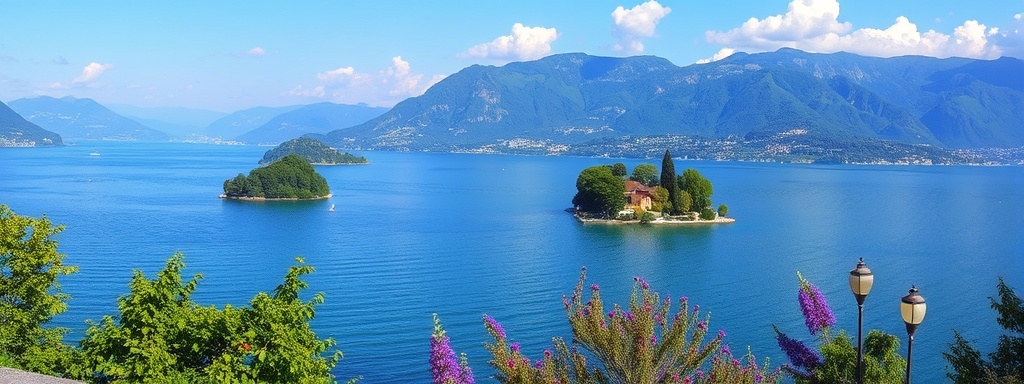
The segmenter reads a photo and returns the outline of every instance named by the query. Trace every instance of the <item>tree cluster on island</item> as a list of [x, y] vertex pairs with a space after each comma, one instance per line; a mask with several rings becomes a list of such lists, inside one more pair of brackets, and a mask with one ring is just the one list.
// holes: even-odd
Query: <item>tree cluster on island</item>
[[224, 181], [223, 187], [224, 193], [223, 197], [239, 199], [311, 199], [324, 198], [330, 196], [330, 189], [325, 179], [317, 173], [308, 161], [302, 157], [294, 154], [284, 157], [264, 167], [260, 167], [253, 170], [246, 176], [240, 173], [235, 178]]
[[623, 200], [626, 193], [624, 181], [627, 175], [627, 167], [622, 163], [590, 167], [583, 170], [577, 178], [577, 192], [572, 201], [577, 213], [604, 218], [619, 218], [624, 216], [629, 219], [640, 219], [642, 223], [655, 219], [652, 212], [660, 212], [663, 216], [707, 220], [713, 220], [717, 217], [727, 215], [728, 207], [723, 204], [718, 207], [717, 211], [712, 208], [711, 196], [714, 192], [712, 183], [695, 169], [687, 169], [681, 174], [676, 174], [673, 160], [670, 152], [666, 150], [663, 157], [661, 170], [652, 164], [638, 164], [627, 179], [651, 188], [652, 203], [649, 209], [644, 209], [631, 215], [619, 215], [629, 202]]
[[359, 156], [355, 156], [346, 152], [342, 152], [330, 147], [319, 140], [307, 137], [300, 137], [295, 139], [289, 140], [266, 152], [259, 164], [263, 165], [272, 163], [288, 155], [294, 154], [305, 158], [309, 163], [321, 165], [338, 164], [364, 164], [368, 163], [365, 157]]

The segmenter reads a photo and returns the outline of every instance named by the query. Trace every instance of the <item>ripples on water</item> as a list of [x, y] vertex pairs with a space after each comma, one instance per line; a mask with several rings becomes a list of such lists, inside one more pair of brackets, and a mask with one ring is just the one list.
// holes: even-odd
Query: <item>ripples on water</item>
[[[426, 382], [431, 313], [439, 314], [457, 351], [466, 352], [482, 383], [488, 372], [482, 313], [496, 317], [529, 356], [539, 357], [552, 336], [570, 336], [560, 296], [571, 293], [581, 266], [588, 266], [588, 281], [600, 284], [605, 302], [627, 303], [633, 276], [644, 276], [656, 290], [677, 298], [683, 295], [713, 313], [712, 327], [725, 329], [734, 352], [749, 344], [758, 357], [771, 357], [774, 365], [785, 361], [773, 338], [771, 324], [809, 341], [796, 303], [797, 269], [826, 293], [843, 329], [856, 330], [856, 308], [845, 279], [861, 255], [876, 274], [876, 286], [866, 302], [865, 325], [905, 337], [897, 302], [916, 283], [929, 303], [929, 313], [916, 338], [915, 377], [926, 382], [944, 381], [942, 353], [955, 327], [990, 351], [999, 331], [986, 297], [994, 295], [997, 275], [1024, 293], [1024, 202], [1024, 171], [1020, 168], [820, 166], [765, 164], [676, 162], [677, 169], [696, 167], [715, 184], [714, 202], [728, 204], [737, 224], [686, 228], [580, 225], [564, 212], [575, 191], [575, 177], [584, 167], [617, 161], [601, 159], [368, 152], [369, 166], [316, 167], [330, 183], [334, 197], [328, 201], [257, 203], [218, 200], [223, 180], [252, 169], [267, 148], [172, 144], [93, 143], [54, 149], [0, 149], [0, 201], [24, 216], [45, 214], [68, 227], [59, 237], [61, 250], [81, 271], [62, 282], [74, 299], [54, 323], [74, 329], [68, 340], [81, 339], [85, 320], [116, 313], [116, 297], [125, 293], [133, 268], [152, 276], [176, 250], [186, 254], [187, 274], [204, 273], [194, 298], [202, 304], [243, 305], [257, 292], [273, 290], [298, 255], [318, 270], [309, 277], [311, 291], [325, 291], [327, 301], [319, 307], [313, 325], [320, 336], [336, 337], [345, 356], [337, 371], [340, 379], [361, 375], [367, 383]], [[630, 169], [642, 161], [625, 160]]]

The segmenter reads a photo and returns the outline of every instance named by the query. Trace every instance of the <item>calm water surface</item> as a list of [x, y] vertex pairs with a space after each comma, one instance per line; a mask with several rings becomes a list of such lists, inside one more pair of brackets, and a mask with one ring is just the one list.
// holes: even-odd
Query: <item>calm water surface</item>
[[[58, 238], [68, 261], [82, 270], [62, 281], [73, 300], [55, 323], [74, 329], [68, 341], [80, 340], [87, 320], [116, 313], [116, 297], [125, 293], [133, 268], [153, 275], [175, 251], [186, 254], [187, 272], [206, 275], [193, 297], [203, 305], [245, 305], [256, 292], [273, 290], [298, 255], [318, 270], [309, 277], [311, 290], [327, 294], [313, 323], [318, 335], [336, 337], [345, 356], [336, 372], [340, 378], [363, 376], [366, 383], [429, 382], [428, 349], [432, 313], [439, 314], [457, 351], [466, 352], [481, 382], [490, 372], [483, 343], [489, 339], [480, 319], [484, 312], [497, 318], [528, 355], [538, 358], [553, 336], [570, 336], [560, 297], [571, 292], [584, 265], [590, 282], [600, 283], [606, 301], [627, 303], [633, 276], [644, 276], [662, 295], [685, 296], [713, 314], [711, 328], [726, 330], [733, 352], [749, 345], [758, 358], [771, 357], [774, 366], [786, 360], [773, 340], [772, 323], [793, 336], [809, 341], [796, 298], [797, 270], [821, 288], [836, 313], [840, 327], [856, 332], [856, 303], [845, 282], [858, 257], [864, 257], [877, 279], [865, 305], [865, 325], [907, 338], [898, 310], [899, 299], [915, 283], [929, 304], [928, 315], [915, 340], [914, 376], [922, 382], [945, 382], [943, 352], [956, 328], [990, 352], [1000, 331], [986, 297], [994, 295], [998, 275], [1024, 294], [1024, 167], [895, 167], [676, 162], [676, 169], [697, 168], [715, 184], [714, 203], [727, 203], [736, 224], [693, 228], [581, 225], [564, 211], [575, 192], [575, 177], [584, 167], [618, 161], [605, 159], [368, 152], [369, 166], [317, 167], [335, 193], [329, 201], [250, 203], [218, 200], [223, 180], [253, 168], [267, 147], [83, 142], [75, 146], [50, 149], [0, 149], [0, 201], [22, 215], [43, 215], [68, 227]], [[641, 160], [622, 160], [632, 169]]]

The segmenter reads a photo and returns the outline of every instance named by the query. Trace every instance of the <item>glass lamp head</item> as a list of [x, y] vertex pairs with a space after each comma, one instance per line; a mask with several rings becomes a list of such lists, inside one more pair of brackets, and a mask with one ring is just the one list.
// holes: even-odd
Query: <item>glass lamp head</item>
[[908, 332], [911, 336], [916, 328], [924, 319], [926, 312], [926, 303], [924, 298], [920, 296], [916, 287], [912, 286], [908, 295], [904, 296], [901, 300], [900, 308], [902, 317], [907, 326]]
[[873, 285], [873, 275], [870, 269], [867, 267], [862, 258], [861, 257], [855, 269], [851, 270], [849, 278], [850, 287], [855, 296], [862, 300], [862, 299], [868, 295]]

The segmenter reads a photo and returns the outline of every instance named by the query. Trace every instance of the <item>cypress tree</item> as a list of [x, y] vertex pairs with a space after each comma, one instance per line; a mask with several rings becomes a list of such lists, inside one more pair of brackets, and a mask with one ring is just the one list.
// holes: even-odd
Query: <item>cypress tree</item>
[[671, 213], [680, 213], [682, 208], [674, 206], [679, 193], [679, 189], [676, 180], [676, 174], [674, 168], [674, 164], [669, 150], [667, 148], [663, 158], [660, 179], [660, 185], [669, 192], [669, 202], [673, 202]]

